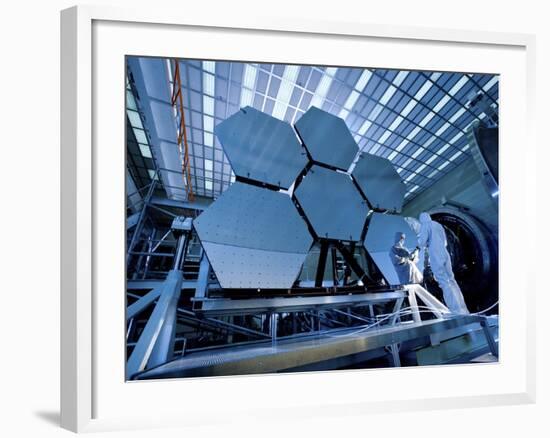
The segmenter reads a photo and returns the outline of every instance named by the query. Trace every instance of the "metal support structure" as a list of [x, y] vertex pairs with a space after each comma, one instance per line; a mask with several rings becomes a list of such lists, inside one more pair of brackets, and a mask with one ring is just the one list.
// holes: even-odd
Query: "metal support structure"
[[185, 233], [179, 236], [176, 251], [173, 268], [175, 270], [180, 270], [184, 260], [186, 248], [189, 239], [187, 233]]
[[178, 215], [167, 210], [157, 206], [152, 203], [149, 203], [148, 206], [172, 218], [178, 217]]
[[140, 214], [139, 212], [133, 214], [132, 215], [127, 217], [126, 222], [126, 226], [127, 230], [129, 230], [136, 226], [139, 220]]
[[183, 337], [184, 338], [176, 338], [175, 341], [178, 342], [182, 342], [182, 346], [181, 351], [178, 351], [178, 352], [182, 357], [185, 356], [187, 344], [187, 338]]
[[210, 264], [208, 260], [204, 251], [202, 251], [202, 255], [199, 267], [199, 272], [197, 281], [197, 285], [195, 291], [195, 298], [203, 298], [207, 296], [208, 283], [210, 275]]
[[[151, 199], [150, 203], [156, 205], [165, 206], [174, 208], [185, 209], [196, 211], [202, 211], [206, 209], [210, 205], [212, 200], [207, 198], [195, 197], [194, 202], [176, 200], [153, 196]], [[161, 168], [159, 170], [164, 172], [168, 169]]]
[[[237, 325], [233, 323], [228, 322], [219, 320], [214, 318], [206, 318], [205, 320], [225, 329], [228, 329], [236, 333], [244, 334], [261, 338], [270, 337], [263, 333]], [[198, 321], [202, 321], [199, 318]]]
[[348, 317], [348, 319], [355, 319], [362, 322], [369, 324], [372, 322], [364, 318], [358, 316], [354, 314], [350, 311], [344, 311], [337, 309], [332, 309], [331, 311], [336, 313], [341, 314]]
[[[151, 234], [148, 239], [148, 247], [147, 251], [151, 253], [153, 252], [153, 244], [154, 240], [157, 231], [153, 226]], [[147, 255], [144, 266], [143, 271], [142, 279], [146, 279], [151, 259], [151, 255]], [[137, 270], [136, 273], [137, 275]]]
[[151, 368], [162, 364], [172, 359], [174, 352], [175, 337], [177, 324], [177, 307], [181, 290], [181, 283], [182, 273], [181, 275], [180, 282], [172, 291], [172, 297], [169, 303], [169, 308], [159, 333], [157, 341], [154, 346], [149, 360], [147, 365]]
[[158, 253], [154, 252], [138, 251], [133, 251], [129, 253], [130, 255], [149, 256], [168, 257], [172, 257], [175, 255], [171, 253]]
[[[143, 220], [143, 225], [140, 234], [137, 238], [135, 248], [142, 248], [138, 251], [133, 251], [129, 253], [132, 255], [138, 255], [137, 260], [134, 265], [135, 267], [134, 271], [132, 275], [132, 279], [135, 280], [139, 278], [139, 274], [142, 270], [144, 260], [149, 254], [147, 247], [148, 236], [143, 234], [146, 234], [147, 226], [147, 222], [151, 222], [150, 218], [146, 215]], [[150, 224], [153, 229], [155, 227]]]
[[233, 324], [228, 322], [219, 320], [214, 318], [198, 318], [194, 312], [178, 307], [178, 318], [185, 322], [190, 322], [210, 330], [218, 330], [230, 331], [234, 333], [261, 338], [270, 338], [270, 336], [260, 332]]
[[177, 307], [178, 302], [181, 291], [181, 284], [183, 277], [183, 272], [178, 270], [171, 270], [164, 283], [157, 303], [147, 323], [128, 360], [126, 367], [126, 375], [129, 380], [132, 376], [148, 367], [152, 367], [166, 362], [172, 357], [175, 331]]
[[[445, 327], [456, 329], [442, 316], [449, 311], [444, 305], [419, 285], [408, 285], [400, 289], [389, 289], [379, 293], [368, 291], [361, 285], [352, 287], [353, 291], [345, 294], [339, 288], [327, 287], [327, 296], [295, 296], [288, 290], [288, 295], [245, 298], [226, 294], [224, 298], [208, 298], [208, 289], [211, 267], [204, 251], [200, 255], [195, 251], [193, 257], [193, 268], [200, 261], [193, 305], [198, 304], [195, 312], [178, 307], [183, 282], [183, 268], [191, 237], [191, 230], [178, 228], [173, 224], [174, 232], [177, 237], [172, 269], [164, 282], [140, 298], [127, 308], [127, 340], [133, 341], [127, 345], [134, 348], [127, 362], [127, 379], [140, 378], [142, 371], [150, 372], [152, 368], [160, 367], [174, 358], [174, 343], [180, 351], [180, 342], [174, 341], [178, 322], [214, 333], [214, 337], [207, 340], [206, 344], [192, 336], [188, 357], [194, 360], [194, 355], [210, 347], [214, 352], [221, 338], [233, 349], [263, 343], [277, 352], [292, 339], [314, 338], [339, 330], [338, 325], [351, 330], [352, 320], [356, 320], [369, 326], [373, 319], [354, 314], [351, 310], [357, 307], [370, 308], [374, 319], [374, 305], [385, 303], [393, 305], [391, 318], [381, 326], [381, 338], [388, 329], [399, 329], [410, 324], [400, 324], [399, 313], [406, 297], [409, 301], [413, 320], [411, 330], [421, 330], [433, 321], [422, 321], [417, 300], [429, 307], [440, 322], [445, 322]], [[315, 281], [315, 287], [322, 287], [329, 251], [331, 256], [332, 286], [345, 285], [352, 270], [362, 280], [371, 281], [368, 275], [343, 243], [322, 241]], [[368, 338], [376, 341], [382, 357], [389, 357], [394, 367], [401, 367], [401, 359], [409, 361], [410, 357], [405, 354], [400, 358], [401, 340], [393, 337], [385, 338], [386, 342], [380, 345], [377, 338]], [[469, 319], [471, 325], [474, 321], [480, 324], [492, 355], [498, 359], [498, 347], [486, 319], [472, 315]], [[157, 245], [156, 234], [149, 236], [147, 252], [139, 251], [141, 242], [136, 250], [128, 253], [147, 256], [146, 266], [151, 255], [161, 255], [155, 252], [171, 232], [167, 231]], [[253, 330], [242, 315], [257, 315], [263, 313], [264, 317], [263, 333]], [[138, 339], [134, 342], [139, 331], [137, 315], [153, 305], [152, 313]], [[308, 321], [297, 329], [295, 314], [289, 320], [281, 318], [287, 313], [304, 312], [298, 315]], [[339, 277], [336, 250], [340, 251], [345, 261], [344, 278]], [[151, 229], [146, 215], [141, 222], [143, 235]], [[340, 322], [335, 314], [344, 315], [349, 320], [347, 324]], [[215, 286], [211, 284], [211, 296], [217, 296]], [[350, 332], [350, 348], [354, 351], [351, 344], [356, 333]], [[281, 325], [280, 338], [277, 333], [279, 321]], [[288, 335], [289, 328], [288, 324], [292, 324], [292, 334]], [[242, 335], [236, 339], [233, 345], [233, 335]], [[403, 339], [414, 339], [407, 335], [403, 335]]]
[[346, 307], [367, 306], [370, 304], [380, 304], [390, 302], [400, 298], [406, 297], [406, 292], [401, 290], [376, 293], [367, 293], [344, 295], [301, 297], [257, 298], [251, 298], [242, 300], [209, 298], [205, 299], [193, 299], [195, 306], [195, 311], [209, 316], [228, 315], [247, 315], [264, 313], [273, 311], [282, 312], [294, 312], [307, 311], [313, 309], [330, 309]]
[[338, 286], [339, 282], [338, 280], [337, 261], [337, 256], [336, 249], [333, 245], [330, 249], [331, 253], [331, 257], [333, 284], [334, 286]]
[[392, 356], [393, 366], [396, 367], [400, 367], [401, 363], [399, 353], [399, 348], [398, 344], [394, 343], [389, 346], [389, 348]]
[[351, 254], [343, 244], [339, 242], [336, 245], [337, 248], [344, 258], [344, 259], [347, 264], [355, 273], [360, 281], [365, 281], [372, 282], [368, 275], [359, 264], [355, 259], [352, 253]]
[[499, 355], [498, 347], [491, 333], [487, 319], [484, 317], [481, 318], [480, 324], [482, 328], [488, 343], [489, 349], [492, 355], [498, 359]]
[[150, 185], [147, 193], [143, 201], [143, 206], [140, 212], [139, 218], [136, 225], [135, 230], [133, 234], [129, 246], [128, 244], [127, 253], [126, 265], [129, 266], [129, 263], [132, 256], [132, 252], [141, 234], [144, 222], [146, 212], [149, 201], [151, 198], [155, 188], [156, 184], [156, 180], [153, 180]]
[[[346, 264], [343, 276], [343, 284], [344, 286], [348, 284], [348, 281], [351, 275], [352, 270], [349, 264], [347, 262]], [[350, 243], [350, 253], [353, 255], [355, 251], [355, 242]]]
[[139, 314], [144, 310], [150, 306], [161, 294], [163, 289], [164, 283], [149, 292], [127, 307], [126, 314], [126, 319], [129, 320], [133, 318]]
[[[128, 291], [132, 290], [136, 291], [141, 290], [150, 290], [155, 289], [162, 285], [164, 280], [158, 279], [149, 279], [145, 280], [127, 280], [127, 289]], [[197, 284], [196, 280], [184, 280], [182, 283], [182, 289], [191, 289], [196, 288]], [[137, 294], [133, 294], [135, 298], [141, 298], [141, 295]], [[164, 273], [167, 274], [167, 272]]]
[[127, 328], [126, 336], [126, 340], [127, 342], [129, 338], [134, 326], [134, 320], [133, 318], [129, 320]]
[[[358, 332], [354, 327], [330, 330], [326, 332], [305, 334], [289, 338], [279, 338], [275, 347], [270, 340], [246, 344], [229, 349], [223, 348], [188, 354], [167, 364], [138, 375], [137, 379], [149, 379], [222, 375], [235, 375], [292, 371], [301, 366], [308, 366], [339, 357], [350, 357], [367, 352], [381, 351], [379, 358], [390, 353], [395, 366], [401, 366], [398, 347], [411, 342], [417, 342], [422, 346], [428, 336], [437, 332], [444, 332], [466, 325], [480, 322], [480, 318], [472, 315], [462, 315], [451, 318], [438, 319], [408, 324], [402, 324]], [[393, 352], [391, 345], [395, 345]]]
[[433, 313], [439, 318], [446, 314], [450, 313], [449, 309], [442, 303], [430, 293], [419, 284], [415, 284], [413, 285], [408, 285], [406, 289], [413, 290], [415, 297], [419, 298], [424, 302], [426, 306], [430, 307]]
[[392, 313], [394, 314], [390, 321], [390, 325], [394, 325], [400, 318], [399, 311], [401, 310], [404, 299], [405, 298], [400, 298], [396, 300]]
[[278, 314], [276, 313], [271, 313], [270, 318], [270, 333], [272, 341], [272, 345], [275, 345], [277, 342], [277, 332]]
[[329, 247], [329, 243], [326, 241], [322, 241], [321, 244], [319, 257], [316, 274], [315, 281], [315, 287], [321, 287], [323, 282], [326, 264], [328, 253]]
[[132, 318], [158, 299], [154, 309], [129, 359], [127, 363], [127, 377], [131, 378], [135, 373], [142, 371], [147, 367], [153, 367], [164, 363], [172, 358], [174, 349], [174, 343], [177, 321], [177, 310], [183, 279], [182, 267], [184, 262], [186, 249], [189, 239], [188, 232], [183, 232], [178, 238], [173, 268], [168, 274], [162, 285], [154, 289], [127, 308], [127, 318]]
[[158, 240], [154, 247], [151, 250], [151, 252], [155, 252], [165, 240], [169, 235], [171, 233], [171, 229], [170, 229], [160, 238], [162, 239]]
[[415, 322], [420, 322], [422, 321], [420, 315], [417, 302], [415, 289], [413, 288], [408, 288], [407, 291], [408, 291], [408, 295], [409, 305], [411, 308], [412, 315]]
[[[320, 322], [321, 320], [325, 320], [331, 323], [346, 327], [346, 324], [345, 324], [341, 322], [330, 318], [325, 315], [323, 315], [318, 311], [314, 312], [306, 312], [311, 314], [317, 318], [317, 324], [319, 331], [320, 329]], [[330, 311], [336, 311], [336, 309], [334, 309]]]

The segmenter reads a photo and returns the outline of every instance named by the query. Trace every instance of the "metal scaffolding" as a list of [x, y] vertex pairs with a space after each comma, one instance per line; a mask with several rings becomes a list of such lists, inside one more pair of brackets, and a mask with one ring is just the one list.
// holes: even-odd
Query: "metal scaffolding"
[[[270, 296], [267, 290], [254, 297], [240, 298], [221, 288], [206, 256], [197, 240], [191, 218], [183, 218], [170, 211], [156, 210], [149, 206], [153, 189], [144, 198], [138, 222], [129, 229], [129, 236], [127, 296], [127, 379], [152, 379], [174, 377], [241, 374], [329, 369], [383, 362], [388, 366], [435, 363], [450, 363], [459, 356], [482, 354], [488, 351], [498, 358], [498, 326], [496, 320], [479, 316], [449, 316], [445, 306], [420, 286], [416, 286], [375, 291], [331, 280], [329, 286], [297, 287], [278, 296]], [[339, 271], [358, 276], [364, 275], [365, 266], [350, 266], [360, 263], [349, 254], [340, 260]], [[337, 269], [327, 269], [327, 276], [335, 276]]]

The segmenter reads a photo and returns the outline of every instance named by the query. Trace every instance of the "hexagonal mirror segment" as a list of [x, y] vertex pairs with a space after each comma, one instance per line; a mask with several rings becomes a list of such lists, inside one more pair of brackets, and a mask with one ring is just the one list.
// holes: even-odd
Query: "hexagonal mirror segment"
[[292, 127], [287, 123], [247, 106], [217, 125], [214, 130], [232, 167], [234, 174], [240, 177], [282, 188], [288, 189], [308, 162], [307, 157]]
[[405, 185], [390, 160], [375, 155], [364, 153], [359, 158], [352, 172], [353, 177], [373, 209], [386, 210], [394, 212], [400, 212], [402, 208], [406, 191]]
[[318, 237], [346, 241], [360, 241], [362, 233], [369, 210], [365, 202], [348, 174], [336, 171], [317, 165], [313, 165], [294, 191], [294, 195], [299, 204]]
[[353, 161], [358, 151], [358, 147], [348, 128], [343, 120], [338, 117], [315, 107], [310, 107], [294, 125], [301, 139], [308, 151], [312, 159], [316, 162], [331, 166], [343, 170], [347, 170]]
[[[418, 244], [416, 235], [402, 216], [398, 215], [386, 214], [374, 212], [369, 219], [367, 230], [363, 244], [366, 250], [386, 280], [389, 285], [397, 285], [409, 283], [406, 278], [406, 266], [399, 266], [397, 271], [394, 257], [396, 253], [393, 249], [399, 239], [401, 234], [405, 234], [405, 241], [403, 245], [409, 252], [413, 251]], [[416, 262], [417, 268], [422, 272], [423, 266]]]
[[286, 289], [291, 288], [298, 275], [312, 243], [312, 237], [303, 218], [299, 215], [289, 195], [279, 192], [243, 183], [237, 182], [231, 186], [193, 222], [194, 227], [219, 282], [222, 287], [228, 289]]

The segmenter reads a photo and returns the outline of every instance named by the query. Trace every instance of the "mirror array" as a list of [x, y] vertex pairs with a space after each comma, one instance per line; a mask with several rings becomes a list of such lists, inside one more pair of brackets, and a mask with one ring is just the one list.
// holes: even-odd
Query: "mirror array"
[[289, 124], [249, 107], [245, 107], [216, 126], [216, 134], [235, 172], [237, 181], [194, 221], [194, 225], [207, 256], [222, 288], [237, 289], [291, 289], [314, 241], [327, 241], [345, 244], [352, 242], [362, 244], [384, 277], [388, 285], [401, 284], [388, 255], [398, 231], [407, 235], [406, 245], [416, 246], [414, 233], [403, 218], [397, 214], [402, 208], [405, 193], [403, 183], [389, 160], [366, 154], [357, 157], [358, 148], [343, 119], [312, 106], [295, 124], [296, 134]]

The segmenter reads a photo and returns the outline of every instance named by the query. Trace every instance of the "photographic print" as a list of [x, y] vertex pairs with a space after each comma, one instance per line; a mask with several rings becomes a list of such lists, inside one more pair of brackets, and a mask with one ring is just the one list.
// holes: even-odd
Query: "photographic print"
[[135, 380], [464, 364], [498, 363], [499, 322], [498, 239], [499, 75], [488, 72], [418, 71], [356, 66], [304, 65], [126, 56], [126, 292], [126, 371], [126, 380]]

